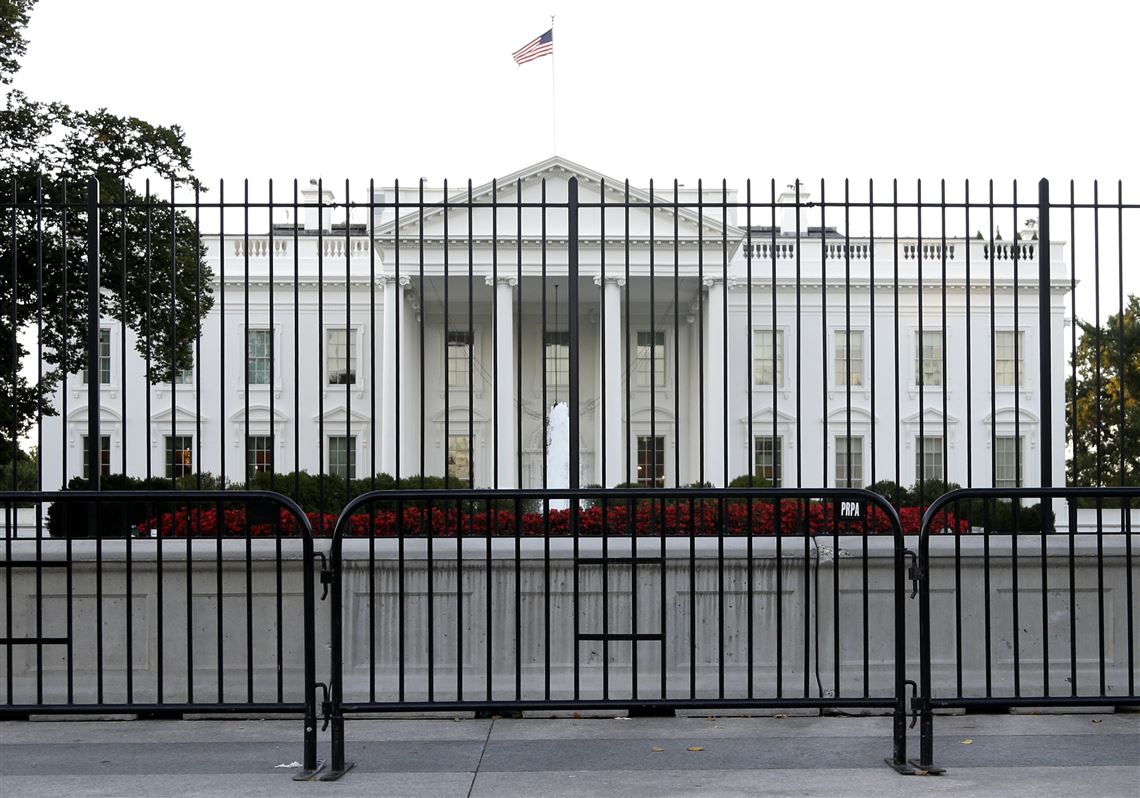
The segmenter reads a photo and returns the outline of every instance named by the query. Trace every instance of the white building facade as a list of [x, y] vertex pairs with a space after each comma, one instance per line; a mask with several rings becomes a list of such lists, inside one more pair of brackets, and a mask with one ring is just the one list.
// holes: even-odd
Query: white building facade
[[[476, 188], [382, 188], [355, 223], [329, 191], [306, 190], [302, 218], [263, 233], [203, 237], [214, 278], [214, 306], [204, 321], [194, 371], [167, 385], [146, 386], [133, 332], [104, 321], [99, 372], [104, 471], [164, 477], [206, 471], [240, 483], [253, 470], [325, 472], [360, 480], [375, 473], [448, 475], [455, 486], [550, 486], [548, 413], [556, 403], [570, 401], [568, 180], [578, 183], [579, 406], [568, 408], [579, 422], [580, 485], [722, 485], [751, 472], [781, 486], [865, 486], [882, 479], [909, 485], [921, 478], [984, 486], [1041, 484], [1041, 399], [1052, 399], [1052, 479], [1060, 484], [1064, 473], [1063, 335], [1068, 278], [1062, 243], [1050, 243], [1051, 384], [1040, 384], [1039, 247], [1030, 230], [1014, 241], [856, 237], [839, 228], [820, 228], [806, 192], [790, 193], [748, 215], [732, 189], [635, 188], [558, 157]], [[57, 417], [44, 419], [44, 449], [64, 456], [44, 459], [44, 485], [62, 484], [85, 471], [87, 383], [73, 374], [56, 394]], [[747, 227], [747, 217], [776, 219], [776, 225]]]

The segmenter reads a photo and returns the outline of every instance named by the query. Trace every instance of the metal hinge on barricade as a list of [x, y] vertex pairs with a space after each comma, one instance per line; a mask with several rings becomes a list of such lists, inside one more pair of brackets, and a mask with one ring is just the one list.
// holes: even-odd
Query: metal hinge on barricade
[[314, 686], [322, 690], [323, 699], [320, 703], [320, 708], [319, 717], [324, 720], [321, 729], [322, 733], [327, 730], [331, 719], [333, 707], [330, 698], [330, 694], [328, 686], [322, 682], [317, 682]]
[[320, 583], [324, 586], [320, 600], [324, 600], [327, 598], [330, 584], [333, 584], [335, 580], [333, 571], [328, 565], [328, 560], [324, 553], [318, 551], [314, 553], [314, 557], [319, 557], [321, 561], [320, 576]]
[[915, 728], [918, 721], [922, 702], [918, 694], [918, 686], [916, 681], [907, 679], [905, 684], [910, 686], [912, 691], [911, 704], [911, 722], [909, 728]]
[[923, 574], [918, 561], [917, 555], [913, 552], [909, 550], [904, 550], [904, 556], [910, 558], [911, 563], [907, 570], [907, 576], [912, 584], [912, 591], [909, 597], [913, 599], [918, 594], [919, 584], [924, 575]]

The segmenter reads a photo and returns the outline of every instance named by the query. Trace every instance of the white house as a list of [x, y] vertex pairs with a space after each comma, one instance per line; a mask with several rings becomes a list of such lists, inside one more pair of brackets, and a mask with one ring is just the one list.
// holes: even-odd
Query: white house
[[[118, 323], [105, 322], [99, 369], [105, 471], [175, 475], [205, 470], [240, 482], [249, 469], [326, 471], [361, 479], [374, 473], [450, 475], [460, 485], [511, 487], [549, 485], [547, 416], [552, 405], [569, 400], [568, 180], [578, 178], [579, 406], [569, 409], [579, 420], [580, 484], [722, 484], [753, 471], [786, 486], [861, 485], [886, 478], [909, 485], [920, 476], [983, 486], [1040, 483], [1040, 396], [1052, 392], [1054, 481], [1064, 474], [1062, 334], [1068, 283], [1063, 244], [1050, 242], [1053, 383], [1038, 383], [1038, 245], [1029, 231], [1016, 241], [850, 237], [828, 213], [824, 229], [806, 191], [779, 196], [777, 224], [747, 226], [747, 220], [773, 217], [769, 202], [747, 213], [733, 189], [680, 187], [634, 188], [557, 156], [483, 186], [380, 188], [355, 220], [327, 189], [303, 191], [303, 218], [262, 232], [205, 236], [216, 301], [203, 326], [196, 369], [169, 385], [146, 386], [129, 330], [124, 364]], [[87, 385], [74, 374], [55, 396], [61, 416], [44, 420], [44, 449], [67, 455], [43, 460], [47, 486], [85, 471]]]

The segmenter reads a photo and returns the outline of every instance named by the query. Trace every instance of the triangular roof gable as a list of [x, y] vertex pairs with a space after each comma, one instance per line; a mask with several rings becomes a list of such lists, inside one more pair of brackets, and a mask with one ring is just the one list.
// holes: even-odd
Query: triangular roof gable
[[[586, 205], [602, 203], [602, 184], [605, 188], [605, 202], [615, 206], [607, 215], [606, 239], [624, 237], [624, 207], [619, 207], [627, 198], [625, 181], [614, 179], [557, 155], [546, 160], [472, 189], [470, 199], [465, 186], [449, 191], [447, 203], [491, 205], [494, 189], [498, 191], [500, 237], [513, 238], [515, 229], [520, 186], [523, 205], [542, 202], [542, 179], [546, 179], [546, 202], [566, 203], [568, 182], [571, 177], [579, 178], [579, 201]], [[734, 245], [743, 237], [743, 230], [733, 225], [726, 225], [715, 218], [714, 211], [719, 207], [710, 203], [702, 216], [694, 207], [677, 208], [677, 236], [682, 239], [697, 239], [702, 233], [707, 244], [718, 243], [725, 237]], [[444, 236], [444, 209], [442, 203], [421, 213], [419, 208], [377, 228], [376, 238], [390, 240], [398, 224], [400, 239], [418, 239], [422, 226], [424, 239], [438, 239]], [[654, 186], [657, 219], [654, 224], [654, 239], [673, 239], [672, 189], [663, 190]], [[447, 207], [448, 238], [465, 238], [468, 233], [468, 215], [465, 207]], [[584, 208], [579, 215], [579, 235], [584, 239], [601, 235], [598, 208]], [[648, 208], [633, 207], [630, 211], [630, 238], [649, 239]], [[564, 238], [567, 232], [564, 214], [548, 214], [546, 236], [550, 239]], [[477, 214], [471, 227], [475, 238], [491, 238], [490, 214]], [[524, 237], [537, 237], [540, 229], [533, 209], [524, 209]], [[650, 203], [650, 191], [629, 185], [628, 200], [633, 206]]]

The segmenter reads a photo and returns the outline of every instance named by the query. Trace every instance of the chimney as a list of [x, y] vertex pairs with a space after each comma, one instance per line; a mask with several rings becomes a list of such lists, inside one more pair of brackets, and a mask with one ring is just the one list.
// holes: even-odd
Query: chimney
[[[318, 192], [318, 180], [309, 180], [309, 186], [301, 191], [304, 208], [304, 229], [315, 231], [322, 228], [325, 232], [331, 231], [333, 209], [326, 207], [334, 202], [334, 196], [331, 190], [325, 188]], [[326, 206], [322, 209], [318, 209], [318, 202]]]
[[798, 198], [801, 209], [800, 214], [800, 227], [802, 232], [807, 230], [807, 220], [806, 213], [803, 207], [810, 198], [810, 194], [804, 190], [803, 185], [797, 181], [797, 183], [789, 184], [785, 190], [777, 197], [777, 204], [781, 206], [780, 223], [780, 232], [787, 235], [793, 235], [796, 231], [796, 204], [797, 200], [796, 185], [800, 185]]

